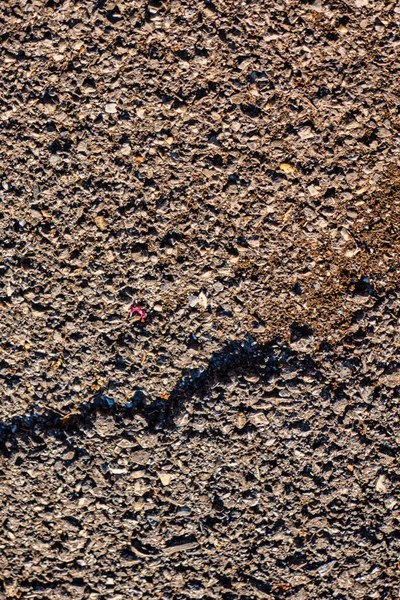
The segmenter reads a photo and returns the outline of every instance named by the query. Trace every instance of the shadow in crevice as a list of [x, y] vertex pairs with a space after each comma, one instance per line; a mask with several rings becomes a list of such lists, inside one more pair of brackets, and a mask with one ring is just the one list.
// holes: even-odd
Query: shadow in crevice
[[[297, 353], [286, 345], [274, 341], [263, 344], [256, 344], [251, 339], [243, 342], [231, 341], [220, 350], [212, 355], [206, 368], [184, 372], [167, 399], [158, 398], [149, 402], [143, 392], [136, 391], [131, 401], [123, 405], [118, 404], [111, 398], [103, 394], [98, 395], [86, 402], [82, 403], [70, 415], [63, 415], [55, 410], [49, 409], [44, 411], [32, 406], [30, 412], [22, 416], [16, 416], [8, 422], [0, 422], [0, 449], [6, 456], [17, 449], [19, 439], [29, 439], [39, 444], [45, 443], [42, 436], [49, 432], [62, 441], [68, 431], [78, 431], [92, 426], [97, 414], [106, 414], [112, 416], [117, 423], [138, 415], [142, 416], [146, 421], [150, 431], [164, 429], [173, 426], [176, 417], [193, 396], [203, 397], [211, 387], [217, 383], [224, 385], [229, 381], [229, 377], [234, 374], [248, 374], [253, 372], [265, 380], [280, 372], [281, 366], [292, 360], [298, 360]], [[313, 361], [308, 357], [308, 362]]]

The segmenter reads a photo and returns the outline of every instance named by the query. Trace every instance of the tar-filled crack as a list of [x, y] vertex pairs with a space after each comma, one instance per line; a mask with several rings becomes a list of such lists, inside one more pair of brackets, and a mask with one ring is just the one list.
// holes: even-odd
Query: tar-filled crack
[[[68, 431], [81, 431], [92, 426], [97, 414], [106, 414], [112, 416], [122, 427], [125, 420], [140, 414], [146, 421], [149, 431], [161, 430], [174, 426], [174, 420], [193, 396], [204, 396], [211, 387], [217, 383], [223, 385], [229, 381], [229, 376], [234, 374], [254, 372], [267, 381], [273, 375], [279, 374], [281, 367], [290, 360], [298, 360], [298, 354], [286, 345], [273, 342], [258, 344], [250, 340], [242, 342], [233, 341], [228, 343], [219, 351], [213, 354], [205, 368], [184, 373], [169, 395], [167, 399], [157, 398], [150, 401], [143, 392], [137, 391], [130, 402], [123, 405], [119, 404], [104, 394], [100, 394], [81, 404], [68, 415], [63, 415], [55, 409], [40, 410], [33, 405], [25, 415], [13, 417], [10, 421], [0, 422], [0, 451], [6, 456], [18, 449], [18, 440], [30, 439], [39, 444], [45, 443], [43, 436], [50, 433], [62, 440]], [[308, 357], [307, 362], [313, 361]]]

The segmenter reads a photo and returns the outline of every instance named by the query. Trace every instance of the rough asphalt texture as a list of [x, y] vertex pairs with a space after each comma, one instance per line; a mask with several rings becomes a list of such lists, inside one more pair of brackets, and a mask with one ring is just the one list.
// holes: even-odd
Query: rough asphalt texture
[[[0, 219], [0, 599], [128, 599], [394, 599], [399, 597], [400, 551], [399, 470], [400, 308], [399, 285], [400, 219], [400, 164], [399, 97], [400, 3], [391, 0], [171, 1], [1, 0]], [[129, 310], [132, 305], [147, 311], [145, 322]]]

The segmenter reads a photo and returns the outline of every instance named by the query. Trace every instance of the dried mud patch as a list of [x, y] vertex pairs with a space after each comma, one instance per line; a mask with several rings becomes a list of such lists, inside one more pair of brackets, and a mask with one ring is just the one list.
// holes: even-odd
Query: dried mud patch
[[379, 189], [369, 196], [364, 205], [361, 218], [357, 220], [354, 229], [354, 235], [357, 243], [362, 249], [367, 251], [369, 255], [368, 259], [362, 265], [363, 270], [371, 276], [379, 280], [380, 285], [398, 286], [399, 282], [398, 272], [400, 249], [400, 167], [394, 164], [384, 175], [381, 179]]

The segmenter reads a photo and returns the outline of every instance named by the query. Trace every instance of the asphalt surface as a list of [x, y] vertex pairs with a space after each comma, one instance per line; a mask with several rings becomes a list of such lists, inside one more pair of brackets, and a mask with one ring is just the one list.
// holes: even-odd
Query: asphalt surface
[[387, 0], [233, 2], [23, 1], [2, 2], [0, 49], [0, 435], [1, 463], [0, 598], [177, 599], [393, 599], [399, 597], [399, 335], [400, 166], [398, 78], [400, 4]]

